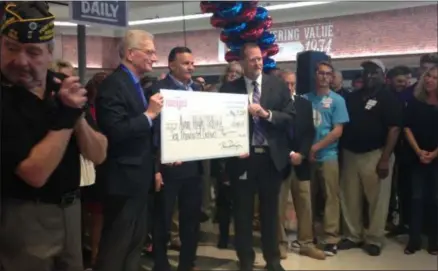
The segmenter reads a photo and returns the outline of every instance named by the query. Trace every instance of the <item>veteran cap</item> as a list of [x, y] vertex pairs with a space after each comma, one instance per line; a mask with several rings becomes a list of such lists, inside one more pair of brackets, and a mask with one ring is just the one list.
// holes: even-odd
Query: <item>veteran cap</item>
[[0, 26], [0, 34], [21, 43], [44, 43], [54, 39], [54, 21], [55, 17], [49, 11], [48, 3], [41, 1], [27, 1], [25, 2], [11, 2], [6, 5]]

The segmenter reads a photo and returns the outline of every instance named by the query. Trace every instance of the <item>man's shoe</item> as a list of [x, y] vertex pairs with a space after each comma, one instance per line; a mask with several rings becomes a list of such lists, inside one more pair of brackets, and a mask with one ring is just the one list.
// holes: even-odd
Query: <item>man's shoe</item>
[[363, 245], [361, 243], [357, 243], [352, 241], [348, 239], [343, 239], [337, 245], [339, 250], [347, 250], [355, 248], [359, 248]]
[[326, 244], [324, 247], [324, 253], [328, 256], [334, 256], [338, 253], [337, 252], [338, 249], [336, 244]]
[[299, 253], [300, 255], [307, 256], [314, 259], [320, 260], [324, 260], [326, 259], [326, 255], [325, 252], [315, 247], [304, 247], [300, 248]]
[[379, 246], [372, 244], [367, 244], [363, 246], [363, 250], [369, 254], [371, 256], [379, 256], [381, 253], [381, 248]]

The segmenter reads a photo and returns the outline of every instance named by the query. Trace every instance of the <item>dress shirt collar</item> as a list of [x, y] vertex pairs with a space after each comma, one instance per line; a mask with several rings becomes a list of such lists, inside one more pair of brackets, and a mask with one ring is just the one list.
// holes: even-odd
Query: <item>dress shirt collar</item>
[[244, 77], [245, 82], [247, 86], [251, 86], [251, 90], [253, 87], [253, 82], [256, 81], [258, 85], [259, 88], [261, 88], [262, 78], [262, 74], [261, 74], [254, 80], [252, 80], [245, 76]]
[[140, 79], [129, 69], [125, 66], [126, 65], [121, 64], [122, 69], [126, 71], [131, 77], [135, 85], [137, 85], [140, 81]]
[[168, 75], [171, 80], [180, 88], [186, 90], [193, 90], [192, 86], [194, 82], [193, 81], [191, 78], [188, 84], [185, 84], [177, 79], [172, 75], [169, 73]]

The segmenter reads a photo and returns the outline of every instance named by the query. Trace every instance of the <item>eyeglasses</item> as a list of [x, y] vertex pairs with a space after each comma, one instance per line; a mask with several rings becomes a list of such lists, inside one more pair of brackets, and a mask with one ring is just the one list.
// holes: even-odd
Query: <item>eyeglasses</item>
[[134, 50], [139, 51], [149, 56], [151, 56], [156, 55], [156, 51], [154, 50], [145, 50], [138, 48], [131, 48], [131, 50]]

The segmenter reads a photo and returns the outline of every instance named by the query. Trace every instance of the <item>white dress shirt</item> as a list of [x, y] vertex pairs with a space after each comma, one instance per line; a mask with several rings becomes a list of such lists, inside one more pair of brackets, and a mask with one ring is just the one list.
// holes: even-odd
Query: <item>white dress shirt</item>
[[252, 80], [248, 78], [245, 76], [244, 78], [246, 86], [246, 88], [248, 95], [250, 105], [251, 104], [253, 103], [253, 97], [254, 87], [253, 82], [255, 81], [257, 82], [260, 93], [260, 97], [261, 97], [262, 91], [262, 74], [261, 74], [255, 79], [257, 80]]

